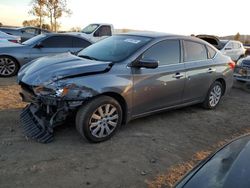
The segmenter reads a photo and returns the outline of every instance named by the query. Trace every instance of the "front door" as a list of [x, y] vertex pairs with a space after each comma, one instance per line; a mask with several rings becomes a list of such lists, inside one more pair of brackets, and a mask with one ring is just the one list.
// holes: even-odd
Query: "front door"
[[134, 86], [133, 93], [133, 112], [132, 112], [134, 116], [141, 115], [145, 113], [159, 110], [167, 107], [176, 105], [181, 103], [185, 80], [185, 67], [183, 63], [181, 63], [180, 52], [180, 40], [166, 40], [158, 43], [154, 45], [144, 52], [141, 57], [143, 59], [153, 59], [159, 61], [159, 67], [154, 69], [138, 68], [132, 68]]

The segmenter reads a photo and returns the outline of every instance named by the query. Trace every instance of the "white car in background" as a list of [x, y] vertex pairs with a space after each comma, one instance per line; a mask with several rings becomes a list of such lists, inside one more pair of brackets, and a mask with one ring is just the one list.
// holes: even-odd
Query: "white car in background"
[[70, 32], [70, 34], [79, 35], [94, 43], [101, 40], [105, 38], [113, 35], [114, 33], [114, 28], [112, 24], [102, 23], [92, 23], [94, 24], [90, 24], [84, 28], [79, 32]]
[[241, 58], [243, 58], [245, 55], [246, 50], [243, 45], [240, 41], [230, 40], [220, 40], [218, 37], [210, 35], [199, 35], [195, 36], [206, 41], [214, 46], [223, 53], [223, 54], [228, 56], [231, 57], [232, 60], [236, 62]]
[[7, 41], [16, 43], [20, 43], [21, 41], [21, 37], [20, 36], [10, 35], [4, 32], [0, 31], [0, 42], [4, 42]]

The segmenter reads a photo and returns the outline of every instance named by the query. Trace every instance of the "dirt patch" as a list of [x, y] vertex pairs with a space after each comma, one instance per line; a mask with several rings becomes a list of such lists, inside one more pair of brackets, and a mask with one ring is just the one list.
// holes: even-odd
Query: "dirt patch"
[[[111, 140], [97, 144], [90, 144], [80, 137], [75, 129], [74, 121], [68, 123], [55, 129], [55, 140], [49, 144], [40, 144], [31, 140], [27, 140], [23, 135], [19, 127], [19, 116], [20, 110], [5, 109], [0, 111], [0, 187], [10, 188], [15, 187], [59, 187], [63, 188], [72, 187], [110, 188], [108, 187], [123, 188], [128, 188], [149, 187], [148, 182], [159, 181], [158, 185], [162, 187], [167, 187], [176, 181], [188, 170], [193, 167], [194, 163], [185, 163], [195, 159], [195, 163], [202, 159], [208, 155], [207, 151], [211, 151], [214, 146], [229, 138], [233, 135], [238, 134], [250, 127], [249, 122], [250, 94], [244, 91], [237, 89], [233, 89], [229, 95], [224, 97], [219, 106], [214, 110], [205, 110], [197, 106], [193, 106], [166, 112], [132, 121], [127, 125], [122, 127]], [[18, 100], [18, 95], [14, 94], [19, 90], [15, 87], [10, 87], [12, 92], [7, 93], [8, 87], [3, 90], [1, 86], [0, 90], [7, 95], [12, 95], [14, 100]], [[1, 102], [8, 99], [2, 99], [3, 94], [1, 93]], [[162, 180], [158, 178], [162, 173]], [[165, 175], [169, 172], [170, 176]], [[162, 186], [164, 181], [166, 185]]]
[[0, 110], [11, 109], [23, 108], [26, 104], [27, 103], [22, 102], [20, 95], [19, 97], [20, 87], [17, 85], [13, 85], [11, 86], [1, 86], [0, 89]]

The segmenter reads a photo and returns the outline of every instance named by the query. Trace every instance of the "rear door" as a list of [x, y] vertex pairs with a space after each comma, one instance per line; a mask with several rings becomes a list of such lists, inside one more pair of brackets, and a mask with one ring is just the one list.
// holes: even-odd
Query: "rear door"
[[71, 52], [75, 53], [78, 52], [83, 49], [91, 45], [92, 44], [88, 41], [84, 39], [77, 37], [73, 37], [72, 41], [73, 40], [72, 48]]
[[134, 85], [133, 90], [133, 114], [138, 115], [168, 107], [176, 105], [181, 103], [185, 80], [185, 68], [184, 63], [181, 63], [181, 49], [179, 40], [166, 40], [158, 43], [154, 45], [144, 52], [141, 57], [143, 59], [151, 59], [159, 61], [159, 67], [154, 69], [138, 68], [132, 68]]
[[38, 48], [35, 46], [31, 49], [30, 54], [31, 59], [35, 59], [39, 57], [45, 56], [52, 55], [60, 53], [69, 52], [74, 52], [75, 49], [74, 49], [72, 45], [73, 41], [73, 37], [65, 35], [66, 36], [50, 36], [42, 41], [40, 41], [41, 46], [42, 47]]
[[[186, 70], [186, 78], [187, 76], [183, 97], [183, 102], [185, 103], [197, 101], [203, 99], [204, 99], [211, 84], [213, 75], [214, 75], [216, 70], [215, 69], [212, 57], [209, 57], [208, 54], [207, 48], [204, 44], [197, 42], [186, 40], [183, 41], [184, 53], [184, 59]], [[211, 47], [210, 51], [211, 50], [215, 51]], [[214, 56], [215, 54], [216, 53], [211, 54]]]

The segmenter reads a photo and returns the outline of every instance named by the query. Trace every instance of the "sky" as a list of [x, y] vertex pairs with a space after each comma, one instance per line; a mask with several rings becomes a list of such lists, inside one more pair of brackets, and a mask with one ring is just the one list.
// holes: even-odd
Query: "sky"
[[[64, 17], [58, 20], [61, 24], [61, 30], [69, 30], [73, 27], [80, 27], [82, 28], [91, 23], [97, 22], [100, 23], [112, 23], [116, 29], [127, 28], [125, 29], [147, 30], [187, 35], [194, 34], [211, 34], [221, 36], [230, 35], [234, 35], [238, 32], [241, 34], [250, 34], [249, 14], [250, 0], [143, 0], [86, 0], [68, 0], [68, 7], [72, 10], [73, 14], [69, 17]], [[24, 20], [35, 19], [27, 13], [31, 9], [30, 0], [0, 0], [0, 20], [3, 24], [21, 26]]]

